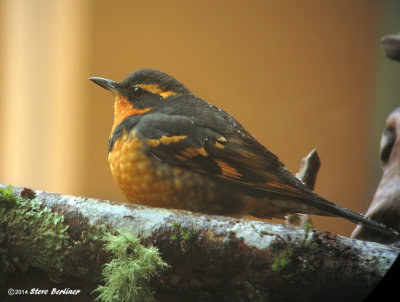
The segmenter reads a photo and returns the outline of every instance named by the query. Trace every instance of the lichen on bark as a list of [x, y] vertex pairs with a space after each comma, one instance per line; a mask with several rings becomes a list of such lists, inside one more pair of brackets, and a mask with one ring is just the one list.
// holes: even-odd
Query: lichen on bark
[[[23, 273], [31, 266], [40, 268], [50, 273], [58, 273], [63, 271], [63, 259], [68, 253], [67, 248], [69, 240], [69, 236], [67, 232], [69, 226], [65, 224], [63, 216], [57, 213], [53, 213], [50, 209], [34, 198], [22, 197], [15, 196], [11, 186], [3, 189], [0, 187], [0, 275], [4, 279], [7, 274], [19, 270]], [[1, 282], [5, 281], [0, 279]]]

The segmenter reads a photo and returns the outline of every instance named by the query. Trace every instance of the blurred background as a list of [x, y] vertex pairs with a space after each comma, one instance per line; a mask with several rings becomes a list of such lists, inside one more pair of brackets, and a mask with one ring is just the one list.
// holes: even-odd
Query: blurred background
[[[245, 1], [202, 1], [0, 0], [0, 183], [11, 184], [62, 193], [122, 201], [124, 197], [114, 183], [107, 162], [108, 138], [113, 119], [113, 95], [88, 81], [89, 76], [98, 76], [120, 81], [131, 72], [142, 67], [158, 68], [176, 77], [196, 94], [229, 112], [264, 145], [280, 157], [291, 172], [297, 172], [302, 157], [317, 146], [322, 163], [315, 190], [326, 198], [359, 212], [366, 212], [381, 175], [379, 163], [379, 142], [386, 116], [400, 104], [400, 65], [384, 57], [378, 41], [381, 36], [398, 32], [400, 28], [400, 3], [396, 1]], [[315, 227], [349, 236], [355, 225], [339, 218], [314, 217]]]

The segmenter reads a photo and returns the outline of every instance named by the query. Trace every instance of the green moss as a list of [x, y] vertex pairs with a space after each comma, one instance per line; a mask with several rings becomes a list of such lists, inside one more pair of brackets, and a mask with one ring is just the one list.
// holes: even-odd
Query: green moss
[[293, 254], [293, 250], [292, 248], [288, 248], [276, 258], [275, 259], [273, 264], [272, 265], [272, 270], [275, 271], [281, 271], [291, 263]]
[[306, 272], [310, 272], [314, 270], [312, 263], [314, 258], [315, 260], [314, 254], [317, 253], [317, 246], [315, 242], [309, 242], [309, 236], [312, 229], [312, 224], [306, 224], [304, 227], [304, 236], [297, 239], [292, 242], [290, 237], [286, 238], [288, 240], [284, 240], [279, 236], [275, 242], [273, 242], [271, 246], [273, 251], [278, 253], [278, 255], [275, 259], [271, 266], [273, 271], [282, 271], [286, 269], [290, 266], [295, 270], [301, 269], [301, 270]]
[[174, 221], [173, 223], [172, 221], [172, 228], [173, 234], [172, 232], [171, 239], [174, 241], [178, 240], [190, 241], [194, 239], [197, 232], [197, 231], [193, 226], [193, 222], [191, 222], [191, 226], [187, 228], [186, 227], [182, 227], [182, 225]]
[[103, 277], [105, 281], [105, 285], [97, 288], [95, 292], [100, 293], [96, 300], [106, 302], [119, 301], [123, 302], [128, 301], [154, 301], [153, 291], [148, 285], [151, 278], [157, 276], [161, 270], [170, 267], [161, 258], [156, 247], [151, 246], [147, 247], [140, 244], [140, 239], [129, 232], [121, 232], [115, 235], [107, 234], [104, 239], [106, 243], [104, 249], [113, 255], [113, 260], [104, 266]]
[[68, 226], [63, 224], [63, 216], [57, 213], [52, 213], [50, 209], [45, 206], [35, 199], [30, 199], [26, 197], [17, 197], [12, 190], [12, 186], [4, 189], [0, 189], [0, 275], [4, 277], [8, 271], [13, 271], [18, 267], [23, 273], [30, 266], [39, 267], [49, 272], [62, 272], [63, 268], [63, 258], [67, 253], [66, 249], [69, 238], [67, 232]]
[[303, 243], [304, 244], [306, 243], [309, 236], [310, 231], [312, 230], [313, 226], [311, 223], [306, 223], [304, 227], [304, 233], [305, 231]]
[[3, 189], [0, 188], [0, 208], [5, 208], [7, 209], [12, 208], [18, 205], [20, 203], [19, 202], [18, 198], [14, 195], [12, 190], [12, 186], [8, 186], [7, 188]]

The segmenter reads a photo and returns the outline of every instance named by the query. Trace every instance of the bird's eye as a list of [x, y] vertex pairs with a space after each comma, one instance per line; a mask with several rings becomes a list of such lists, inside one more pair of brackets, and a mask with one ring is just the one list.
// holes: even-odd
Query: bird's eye
[[135, 97], [136, 97], [142, 94], [143, 94], [144, 91], [139, 87], [134, 87], [133, 90], [132, 94], [134, 98]]

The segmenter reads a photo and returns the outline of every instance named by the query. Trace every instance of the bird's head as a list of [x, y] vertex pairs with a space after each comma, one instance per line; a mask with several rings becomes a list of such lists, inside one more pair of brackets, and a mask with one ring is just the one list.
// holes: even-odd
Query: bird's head
[[91, 77], [90, 80], [102, 87], [113, 92], [115, 96], [114, 115], [114, 127], [127, 117], [131, 115], [144, 114], [175, 96], [190, 93], [183, 84], [171, 76], [159, 70], [146, 68], [137, 70], [126, 77], [123, 81], [119, 82], [98, 77]]

